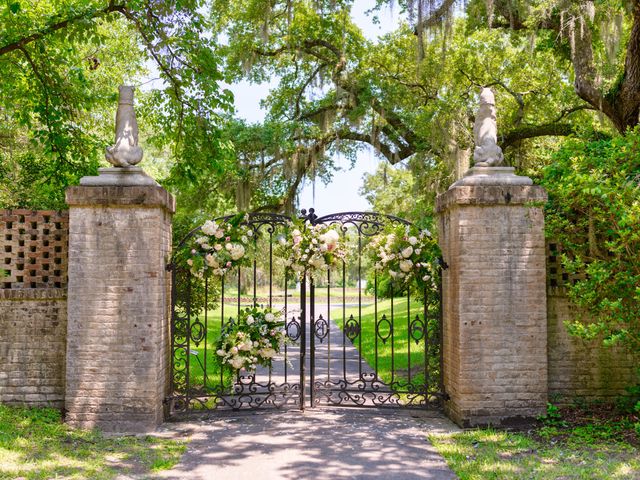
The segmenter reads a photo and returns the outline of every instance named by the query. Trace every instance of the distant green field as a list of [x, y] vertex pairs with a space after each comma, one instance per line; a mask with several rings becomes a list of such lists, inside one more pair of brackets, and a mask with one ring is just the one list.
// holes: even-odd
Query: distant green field
[[[408, 312], [406, 298], [395, 298], [393, 302], [393, 336], [389, 324], [382, 322], [380, 326], [380, 337], [389, 337], [384, 341], [376, 335], [376, 304], [362, 306], [361, 335], [354, 339], [354, 344], [368, 364], [376, 370], [380, 379], [387, 383], [400, 382], [398, 390], [402, 390], [408, 385], [419, 386], [425, 383], [424, 359], [425, 355], [425, 343], [423, 338], [417, 342], [409, 335], [409, 324], [418, 315], [423, 319], [423, 307], [421, 303], [412, 301]], [[429, 346], [427, 374], [429, 378], [427, 384], [436, 385], [439, 373], [439, 342]], [[379, 322], [385, 314], [391, 324], [392, 301], [388, 299], [377, 302], [377, 318]], [[428, 332], [429, 338], [435, 339], [437, 320], [437, 312], [429, 312], [428, 316], [434, 319], [429, 322]], [[332, 317], [341, 329], [343, 328], [343, 317], [342, 308], [332, 309]], [[352, 314], [357, 321], [359, 312], [358, 307], [346, 308], [346, 320]]]

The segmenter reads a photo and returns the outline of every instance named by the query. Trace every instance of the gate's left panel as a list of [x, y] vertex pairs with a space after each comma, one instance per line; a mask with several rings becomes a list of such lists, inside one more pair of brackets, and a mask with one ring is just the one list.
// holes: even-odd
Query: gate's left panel
[[[200, 252], [202, 240], [202, 226], [193, 230], [176, 246], [170, 267], [173, 280], [171, 333], [172, 337], [172, 386], [169, 400], [171, 414], [216, 410], [238, 410], [268, 408], [298, 407], [300, 403], [300, 353], [301, 321], [299, 289], [295, 277], [286, 274], [284, 266], [275, 255], [279, 236], [289, 219], [284, 216], [272, 214], [253, 214], [241, 222], [249, 229], [249, 240], [243, 244], [246, 257], [240, 266], [233, 265], [223, 273], [202, 275], [190, 265], [197, 248]], [[216, 345], [225, 326], [237, 321], [242, 311], [254, 307], [280, 312], [285, 326], [287, 340], [278, 355], [273, 358], [270, 367], [259, 367], [254, 371], [244, 370], [236, 371], [223, 362]], [[214, 220], [223, 230], [233, 216]], [[233, 243], [234, 239], [230, 238], [227, 243]]]

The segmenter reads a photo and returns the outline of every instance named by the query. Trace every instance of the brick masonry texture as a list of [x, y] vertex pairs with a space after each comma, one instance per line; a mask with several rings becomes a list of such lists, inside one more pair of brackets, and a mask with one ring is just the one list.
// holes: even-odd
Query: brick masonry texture
[[62, 407], [64, 403], [67, 308], [66, 301], [68, 216], [67, 212], [21, 210], [0, 210], [0, 402], [10, 404]]
[[36, 406], [49, 406], [60, 408], [64, 405], [67, 308], [65, 289], [0, 289], [0, 403]]
[[567, 297], [564, 288], [548, 288], [548, 327], [549, 397], [553, 403], [566, 404], [580, 398], [588, 401], [601, 400], [611, 400], [626, 393], [626, 387], [636, 384], [638, 380], [637, 370], [640, 363], [640, 355], [631, 353], [619, 346], [605, 348], [600, 339], [589, 341], [570, 336], [563, 322], [575, 319], [576, 309]]
[[0, 288], [5, 289], [40, 288], [66, 288], [67, 278], [68, 212], [20, 210], [0, 210]]
[[542, 205], [546, 198], [546, 192], [541, 187], [505, 186], [478, 186], [474, 187], [455, 187], [438, 197], [437, 210], [440, 215], [440, 242], [444, 258], [450, 267], [443, 273], [444, 355], [443, 373], [446, 392], [451, 398], [445, 403], [448, 414], [458, 423], [465, 426], [488, 424], [507, 424], [534, 417], [545, 411], [547, 399], [547, 324], [545, 278], [545, 246]]
[[98, 427], [105, 431], [140, 432], [152, 430], [163, 421], [164, 413], [163, 401], [168, 392], [169, 364], [169, 317], [170, 277], [165, 268], [171, 251], [171, 216], [174, 210], [173, 198], [161, 187], [73, 187], [67, 190], [67, 202], [70, 206], [68, 328], [66, 391], [67, 422], [78, 427]]

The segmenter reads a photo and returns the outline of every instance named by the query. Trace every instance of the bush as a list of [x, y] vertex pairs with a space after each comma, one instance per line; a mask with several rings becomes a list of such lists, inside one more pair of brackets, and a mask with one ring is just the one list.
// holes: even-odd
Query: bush
[[618, 343], [640, 352], [640, 224], [640, 130], [636, 129], [625, 136], [608, 140], [588, 142], [577, 140], [569, 140], [553, 158], [553, 162], [543, 170], [542, 184], [549, 193], [546, 221], [547, 236], [560, 243], [563, 252], [562, 261], [567, 271], [581, 279], [567, 286], [570, 299], [579, 307], [575, 320], [566, 325], [572, 334], [588, 339], [602, 338], [607, 345]]

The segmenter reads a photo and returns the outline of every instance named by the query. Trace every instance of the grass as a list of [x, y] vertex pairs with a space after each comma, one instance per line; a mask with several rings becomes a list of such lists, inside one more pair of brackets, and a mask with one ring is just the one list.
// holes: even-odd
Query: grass
[[[638, 419], [631, 419], [627, 416], [611, 415], [607, 418], [571, 414], [567, 420], [543, 423], [526, 432], [512, 432], [482, 429], [450, 434], [433, 434], [427, 437], [461, 480], [524, 479], [538, 480], [581, 479], [589, 480], [630, 479], [640, 479], [640, 434], [633, 429]], [[564, 409], [565, 414], [574, 410]]]
[[[385, 342], [376, 336], [376, 305], [372, 304], [362, 307], [361, 326], [361, 336], [355, 338], [353, 343], [361, 352], [363, 357], [371, 367], [376, 370], [380, 379], [386, 383], [401, 382], [396, 387], [401, 390], [409, 385], [419, 387], [425, 383], [424, 368], [424, 339], [416, 343], [414, 339], [410, 338], [408, 321], [407, 298], [395, 299], [393, 301], [393, 340], [390, 334], [389, 324], [382, 322], [380, 326], [380, 337], [389, 337]], [[430, 377], [428, 383], [437, 385], [437, 374], [439, 374], [439, 342], [434, 345], [430, 345], [429, 373]], [[378, 323], [385, 314], [387, 319], [391, 321], [391, 299], [385, 299], [377, 302], [377, 315]], [[412, 322], [417, 314], [423, 319], [423, 307], [421, 303], [412, 301], [410, 305], [410, 318]], [[342, 308], [337, 308], [332, 310], [331, 316], [341, 329], [343, 328], [342, 315]], [[359, 311], [358, 306], [345, 309], [347, 321], [352, 314], [357, 321]], [[429, 324], [429, 337], [433, 339], [435, 323]], [[377, 340], [377, 356], [376, 353], [376, 338]]]
[[59, 410], [47, 408], [29, 408], [0, 405], [0, 479], [50, 479], [55, 478], [104, 480], [115, 478], [120, 475], [131, 475], [142, 476], [175, 466], [186, 449], [186, 443], [148, 436], [144, 437], [116, 437], [106, 438], [96, 431], [75, 430], [62, 423]]
[[[190, 356], [190, 382], [192, 386], [200, 386], [204, 385], [217, 393], [229, 392], [233, 381], [233, 376], [230, 369], [226, 368], [224, 370], [216, 352], [216, 343], [220, 336], [221, 326], [221, 308], [218, 307], [207, 312], [207, 332], [204, 341], [197, 346], [192, 344], [190, 348], [192, 353]], [[225, 304], [225, 322], [231, 316], [236, 316], [237, 308], [237, 303]], [[199, 318], [204, 325], [204, 315], [200, 315]], [[206, 368], [206, 384], [205, 381], [205, 366]]]

